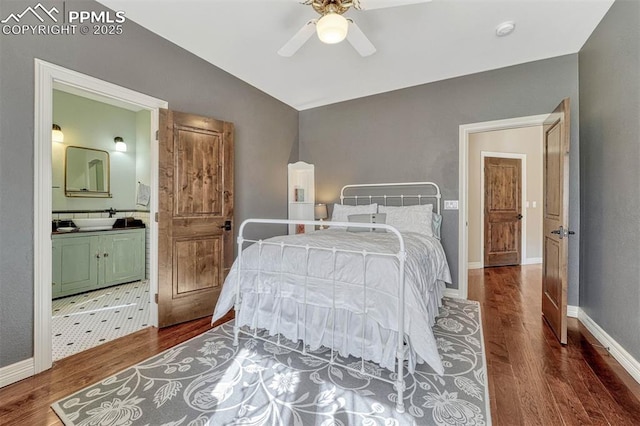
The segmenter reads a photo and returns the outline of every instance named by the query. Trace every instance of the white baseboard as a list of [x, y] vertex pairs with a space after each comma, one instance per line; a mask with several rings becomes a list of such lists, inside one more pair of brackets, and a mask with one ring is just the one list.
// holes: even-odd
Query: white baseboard
[[537, 264], [541, 264], [543, 259], [540, 257], [536, 257], [538, 258], [527, 258], [521, 263], [522, 265]]
[[570, 305], [568, 305], [567, 308], [567, 316], [573, 318], [578, 318], [580, 309], [578, 306]]
[[640, 383], [640, 363], [607, 333], [581, 309], [579, 309], [579, 320], [591, 333], [608, 351], [637, 382]]
[[459, 289], [447, 288], [446, 288], [444, 292], [444, 296], [447, 297], [456, 298], [460, 298]]
[[0, 388], [11, 384], [31, 376], [35, 375], [34, 358], [30, 358], [25, 360], [24, 360], [2, 368], [0, 368]]
[[483, 262], [468, 262], [468, 269], [481, 269], [484, 267]]

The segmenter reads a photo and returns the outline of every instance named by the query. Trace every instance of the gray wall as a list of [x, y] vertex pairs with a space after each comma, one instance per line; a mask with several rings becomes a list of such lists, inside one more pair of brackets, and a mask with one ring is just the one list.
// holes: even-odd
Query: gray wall
[[[564, 97], [570, 97], [572, 102], [570, 193], [570, 226], [577, 229], [579, 225], [578, 66], [577, 54], [560, 57], [442, 81], [304, 111], [300, 113], [300, 159], [314, 164], [316, 173], [316, 198], [318, 202], [333, 202], [337, 200], [341, 186], [348, 183], [356, 183], [431, 180], [440, 184], [445, 199], [458, 199], [459, 125], [478, 122], [550, 113]], [[458, 282], [458, 211], [444, 211], [442, 240], [452, 273], [455, 288]], [[578, 260], [579, 234], [569, 242], [569, 304], [578, 305]]]
[[[249, 215], [267, 217], [286, 217], [286, 166], [292, 154], [297, 161], [298, 115], [297, 111], [128, 20], [121, 36], [28, 36], [0, 36], [0, 352], [0, 368], [33, 356], [33, 193], [34, 57], [168, 101], [170, 109], [205, 115], [236, 123], [236, 164], [235, 219], [237, 224]], [[104, 10], [103, 6], [92, 1], [68, 1], [65, 6], [67, 10]], [[0, 16], [24, 10], [25, 2], [1, 1]], [[46, 6], [56, 5], [62, 11], [62, 2], [44, 2]]]
[[581, 200], [581, 264], [580, 306], [587, 314], [634, 357], [640, 359], [640, 243], [640, 2], [617, 0], [579, 53], [580, 86], [581, 160], [582, 195]]

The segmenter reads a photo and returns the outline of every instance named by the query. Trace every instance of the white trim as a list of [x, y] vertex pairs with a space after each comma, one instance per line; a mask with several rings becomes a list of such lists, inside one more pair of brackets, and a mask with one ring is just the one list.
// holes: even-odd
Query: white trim
[[587, 329], [608, 351], [637, 382], [640, 383], [640, 363], [592, 319], [585, 313], [583, 309], [579, 309], [579, 313], [578, 316], [579, 320]]
[[535, 258], [529, 258], [525, 259], [522, 263], [522, 265], [539, 264], [541, 264], [543, 260], [542, 257], [537, 257]]
[[158, 186], [158, 145], [154, 143], [159, 121], [159, 108], [168, 108], [167, 102], [37, 59], [35, 59], [34, 114], [34, 340], [33, 375], [52, 367], [51, 320], [51, 206], [52, 167], [51, 158], [52, 99], [54, 84], [63, 84], [104, 97], [135, 105], [151, 113], [150, 133], [151, 147], [151, 170], [153, 170], [150, 183], [152, 188], [151, 223], [149, 228], [151, 245], [150, 297], [152, 301], [150, 324], [157, 327], [157, 306], [153, 301], [153, 296], [157, 290], [157, 224], [152, 220], [157, 210]]
[[484, 267], [482, 260], [481, 262], [469, 262], [468, 265], [468, 269], [483, 269]]
[[517, 159], [521, 159], [521, 212], [522, 216], [521, 223], [521, 264], [523, 264], [522, 260], [526, 258], [526, 231], [527, 209], [525, 208], [527, 196], [526, 195], [527, 182], [526, 178], [527, 174], [527, 158], [526, 154], [501, 152], [481, 151], [480, 154], [480, 220], [479, 224], [480, 228], [480, 263], [484, 266], [484, 249], [485, 245], [484, 236], [484, 205], [485, 183], [484, 162], [486, 157]]
[[460, 289], [446, 288], [443, 295], [446, 297], [453, 298], [461, 298], [459, 290]]
[[34, 375], [34, 358], [31, 358], [0, 368], [0, 388], [6, 386]]
[[539, 115], [484, 122], [459, 125], [459, 223], [458, 286], [459, 297], [467, 299], [468, 293], [468, 275], [467, 271], [468, 259], [468, 180], [469, 135], [475, 133], [498, 130], [535, 126], [542, 125], [549, 114]]
[[567, 317], [576, 318], [578, 318], [580, 309], [579, 306], [572, 305], [568, 305], [567, 308]]

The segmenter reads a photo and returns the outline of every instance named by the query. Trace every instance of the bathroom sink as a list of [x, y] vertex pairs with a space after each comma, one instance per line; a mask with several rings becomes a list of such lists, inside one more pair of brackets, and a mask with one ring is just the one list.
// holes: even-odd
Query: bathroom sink
[[72, 220], [74, 224], [78, 227], [80, 231], [99, 230], [105, 230], [112, 229], [115, 222], [117, 218], [77, 218]]

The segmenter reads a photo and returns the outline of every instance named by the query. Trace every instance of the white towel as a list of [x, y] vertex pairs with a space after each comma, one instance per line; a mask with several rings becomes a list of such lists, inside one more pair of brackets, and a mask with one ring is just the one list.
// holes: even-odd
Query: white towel
[[146, 206], [149, 204], [150, 198], [150, 187], [147, 185], [138, 182], [137, 200], [137, 204]]

